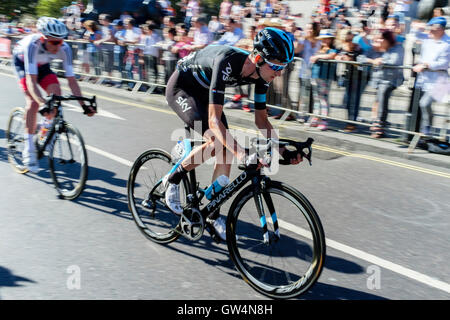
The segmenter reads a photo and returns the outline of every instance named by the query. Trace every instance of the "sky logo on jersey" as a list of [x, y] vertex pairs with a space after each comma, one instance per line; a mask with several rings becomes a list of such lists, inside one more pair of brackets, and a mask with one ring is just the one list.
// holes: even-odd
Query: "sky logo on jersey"
[[225, 70], [222, 70], [223, 76], [223, 81], [232, 81], [232, 78], [230, 78], [230, 73], [231, 75], [232, 69], [230, 63], [228, 63], [227, 68], [226, 66]]
[[176, 101], [177, 104], [181, 106], [182, 110], [183, 114], [184, 113], [189, 110], [191, 109], [191, 105], [190, 107], [187, 102], [187, 98], [179, 97], [178, 97]]

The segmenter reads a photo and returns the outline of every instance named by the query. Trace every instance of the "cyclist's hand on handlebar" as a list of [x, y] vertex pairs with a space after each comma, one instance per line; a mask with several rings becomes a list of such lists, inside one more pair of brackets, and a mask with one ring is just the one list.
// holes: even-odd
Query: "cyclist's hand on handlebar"
[[303, 157], [302, 156], [297, 150], [293, 151], [291, 151], [281, 146], [279, 151], [284, 160], [289, 160], [291, 165], [295, 165], [300, 163], [303, 161]]
[[82, 107], [84, 111], [84, 115], [85, 114], [89, 117], [95, 116], [93, 115], [96, 113], [98, 112], [91, 106], [87, 106], [83, 104]]

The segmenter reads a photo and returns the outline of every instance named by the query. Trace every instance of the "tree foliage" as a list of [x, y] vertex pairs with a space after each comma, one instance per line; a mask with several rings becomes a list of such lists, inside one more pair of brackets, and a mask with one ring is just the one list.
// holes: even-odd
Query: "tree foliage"
[[12, 18], [17, 17], [24, 14], [35, 14], [35, 8], [38, 1], [36, 0], [19, 0], [21, 1], [13, 0], [0, 0], [0, 14], [6, 15], [7, 17]]
[[[70, 5], [73, 0], [39, 0], [36, 8], [36, 12], [38, 16], [43, 16], [60, 17], [62, 14], [61, 9]], [[87, 4], [87, 0], [86, 0], [82, 2], [86, 5]]]

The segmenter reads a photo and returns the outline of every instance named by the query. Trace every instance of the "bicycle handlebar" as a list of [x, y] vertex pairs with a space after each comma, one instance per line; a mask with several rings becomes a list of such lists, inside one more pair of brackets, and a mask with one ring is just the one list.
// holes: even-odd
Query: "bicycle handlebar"
[[53, 94], [47, 98], [45, 105], [46, 106], [39, 108], [39, 113], [42, 115], [47, 112], [51, 111], [54, 108], [55, 104], [59, 106], [60, 105], [62, 101], [79, 101], [88, 102], [87, 106], [83, 104], [83, 108], [84, 114], [88, 114], [89, 108], [93, 108], [96, 113], [97, 109], [96, 96], [94, 96], [91, 98], [84, 97], [80, 96], [69, 95], [61, 96]]
[[[280, 140], [254, 138], [252, 141], [253, 146], [256, 148], [256, 153], [260, 162], [266, 162], [265, 155], [269, 154], [269, 163], [272, 156], [272, 148], [275, 144], [285, 148], [289, 149], [290, 146], [295, 148], [296, 152], [301, 155], [302, 158], [306, 158], [309, 162], [310, 165], [312, 165], [312, 144], [315, 140], [309, 137], [305, 142], [300, 142], [287, 139], [278, 139]], [[290, 159], [280, 159], [279, 163], [283, 165], [290, 165]], [[240, 168], [244, 168], [244, 166]]]

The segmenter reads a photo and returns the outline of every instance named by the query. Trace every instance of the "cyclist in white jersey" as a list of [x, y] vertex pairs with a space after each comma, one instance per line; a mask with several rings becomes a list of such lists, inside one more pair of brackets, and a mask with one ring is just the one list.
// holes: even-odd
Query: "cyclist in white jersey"
[[[49, 95], [53, 94], [57, 95], [61, 95], [61, 89], [56, 75], [50, 68], [50, 62], [55, 59], [62, 59], [68, 84], [74, 96], [81, 96], [81, 91], [74, 76], [72, 61], [72, 51], [68, 44], [63, 39], [68, 35], [68, 30], [64, 24], [55, 18], [45, 17], [41, 17], [37, 23], [37, 28], [39, 33], [30, 35], [18, 42], [13, 51], [13, 60], [16, 73], [19, 79], [19, 84], [25, 95], [26, 104], [25, 123], [25, 145], [22, 154], [24, 163], [30, 171], [36, 173], [39, 169], [35, 150], [34, 139], [34, 135], [36, 131], [36, 123], [37, 113], [40, 107], [44, 105], [46, 101], [38, 87], [38, 84]], [[80, 105], [87, 110], [88, 116], [93, 116], [95, 112], [92, 108], [84, 106], [83, 102], [79, 101]], [[48, 120], [51, 120], [56, 114], [44, 114]]]

